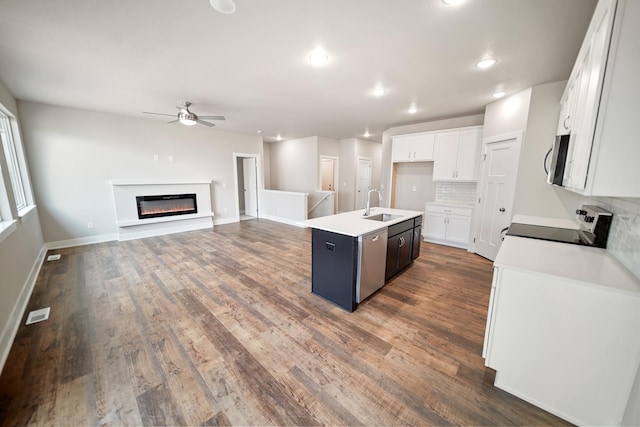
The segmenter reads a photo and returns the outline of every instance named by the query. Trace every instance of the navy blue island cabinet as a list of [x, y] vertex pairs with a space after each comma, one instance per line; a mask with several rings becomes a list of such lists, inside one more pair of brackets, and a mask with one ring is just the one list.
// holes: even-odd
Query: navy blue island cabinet
[[312, 293], [317, 295], [329, 301], [350, 312], [354, 311], [357, 305], [355, 295], [356, 290], [354, 285], [356, 281], [358, 252], [358, 238], [313, 228], [312, 233]]

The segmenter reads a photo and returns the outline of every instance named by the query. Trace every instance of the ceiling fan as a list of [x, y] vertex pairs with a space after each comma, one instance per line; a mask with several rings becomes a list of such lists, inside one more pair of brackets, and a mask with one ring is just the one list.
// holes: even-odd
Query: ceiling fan
[[[225, 120], [225, 116], [199, 116], [189, 110], [189, 108], [192, 104], [188, 101], [184, 101], [181, 106], [176, 107], [179, 111], [177, 114], [177, 119], [171, 121], [167, 123], [179, 122], [184, 125], [191, 126], [197, 124], [201, 124], [210, 127], [212, 127], [216, 125], [203, 120], [201, 119], [216, 120]], [[175, 114], [169, 114], [150, 112], [143, 112], [143, 114], [149, 114], [166, 116], [175, 117]]]

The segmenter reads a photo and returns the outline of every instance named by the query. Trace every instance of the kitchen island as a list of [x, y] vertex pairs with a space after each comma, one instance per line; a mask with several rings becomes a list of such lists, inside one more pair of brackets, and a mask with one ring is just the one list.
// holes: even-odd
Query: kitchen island
[[358, 304], [381, 288], [385, 282], [411, 264], [419, 255], [422, 218], [423, 212], [386, 208], [371, 208], [369, 215], [364, 215], [365, 210], [359, 210], [307, 220], [301, 224], [312, 228], [312, 293], [329, 301], [350, 312], [354, 311]]

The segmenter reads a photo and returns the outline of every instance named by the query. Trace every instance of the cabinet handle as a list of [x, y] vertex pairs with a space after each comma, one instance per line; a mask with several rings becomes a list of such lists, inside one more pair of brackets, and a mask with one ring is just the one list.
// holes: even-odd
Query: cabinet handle
[[563, 127], [566, 129], [564, 130], [569, 130], [569, 128], [567, 124], [567, 122], [570, 118], [570, 114], [569, 116], [567, 116], [563, 122]]
[[449, 209], [444, 209], [444, 212], [451, 212], [451, 210]]
[[404, 239], [405, 238], [401, 237], [399, 239], [399, 246], [398, 246], [399, 248], [404, 246]]
[[409, 152], [408, 155], [408, 159], [411, 159], [411, 152]]

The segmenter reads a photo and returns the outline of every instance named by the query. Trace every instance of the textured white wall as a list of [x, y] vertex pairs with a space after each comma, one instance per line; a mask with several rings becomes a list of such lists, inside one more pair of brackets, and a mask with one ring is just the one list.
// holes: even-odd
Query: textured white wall
[[[233, 169], [233, 152], [261, 154], [263, 147], [262, 138], [252, 135], [223, 131], [202, 126], [188, 127], [156, 120], [128, 117], [21, 101], [19, 106], [27, 155], [32, 171], [32, 181], [38, 205], [45, 241], [50, 242], [112, 234], [116, 233], [115, 210], [109, 179], [212, 179], [212, 199], [216, 222], [233, 219], [237, 214]], [[89, 230], [87, 224], [90, 220], [95, 226]]]
[[351, 138], [340, 141], [340, 157], [339, 202], [338, 204], [340, 212], [351, 211], [355, 209], [356, 201], [355, 197], [357, 181], [356, 175], [357, 163], [358, 157], [366, 157], [371, 159], [372, 163], [372, 171], [371, 188], [380, 188], [380, 179], [382, 148], [381, 144], [356, 138]]
[[579, 207], [581, 197], [557, 187], [547, 184], [543, 166], [543, 160], [547, 151], [551, 148], [555, 137], [560, 109], [559, 103], [567, 81], [561, 81], [532, 87], [525, 133], [521, 153], [514, 203], [514, 214], [520, 214], [559, 218], [575, 219], [574, 211]]
[[[28, 297], [30, 274], [33, 269], [38, 267], [37, 262], [44, 243], [38, 213], [34, 212], [24, 221], [17, 221], [15, 231], [0, 243], [0, 370], [1, 370], [11, 345], [14, 332], [21, 320], [21, 314], [22, 306]], [[19, 118], [16, 101], [4, 84], [0, 81], [0, 103], [5, 111]]]
[[300, 192], [309, 192], [317, 190], [318, 168], [318, 139], [315, 135], [307, 138], [295, 139], [277, 142], [270, 144], [270, 153], [271, 189], [274, 190]]

